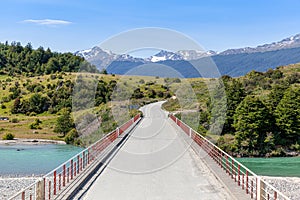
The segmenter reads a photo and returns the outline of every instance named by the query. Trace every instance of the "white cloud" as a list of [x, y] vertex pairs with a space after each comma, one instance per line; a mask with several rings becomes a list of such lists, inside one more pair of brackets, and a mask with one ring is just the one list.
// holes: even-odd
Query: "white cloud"
[[68, 25], [72, 23], [73, 22], [62, 20], [46, 19], [37, 20], [33, 19], [27, 19], [29, 20], [24, 20], [21, 22], [25, 23], [29, 23], [41, 25], [55, 26], [60, 25]]

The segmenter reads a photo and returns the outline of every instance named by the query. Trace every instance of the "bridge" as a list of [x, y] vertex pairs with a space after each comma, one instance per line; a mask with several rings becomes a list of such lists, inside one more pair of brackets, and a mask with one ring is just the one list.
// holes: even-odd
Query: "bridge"
[[236, 199], [240, 200], [249, 199], [264, 200], [290, 199], [212, 143], [180, 120], [161, 109], [161, 102], [142, 107], [144, 116], [136, 116], [72, 158], [33, 184], [21, 191], [9, 199], [35, 199], [40, 200], [49, 199], [82, 199], [86, 200], [103, 199], [214, 199]]

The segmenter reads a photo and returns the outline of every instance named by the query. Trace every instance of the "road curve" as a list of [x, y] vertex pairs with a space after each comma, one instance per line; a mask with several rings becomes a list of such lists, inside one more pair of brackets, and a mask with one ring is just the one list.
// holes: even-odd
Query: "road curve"
[[208, 168], [206, 164], [200, 159], [190, 147], [187, 141], [183, 139], [184, 134], [167, 117], [167, 113], [161, 109], [162, 101], [142, 107], [144, 118], [130, 135], [126, 142], [117, 153], [102, 173], [95, 180], [86, 192], [82, 199], [87, 200], [154, 200], [187, 200], [189, 199], [194, 200], [198, 199], [205, 200], [234, 199], [231, 195], [219, 181], [215, 177]]

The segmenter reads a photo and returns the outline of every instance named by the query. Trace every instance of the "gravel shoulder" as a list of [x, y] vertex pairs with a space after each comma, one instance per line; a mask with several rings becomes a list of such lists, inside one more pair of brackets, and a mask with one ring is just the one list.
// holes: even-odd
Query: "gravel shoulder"
[[25, 188], [35, 182], [38, 178], [39, 177], [9, 177], [5, 176], [7, 177], [0, 177], [0, 199], [7, 199], [21, 190]]
[[297, 200], [300, 199], [300, 177], [278, 177], [262, 176], [263, 179], [283, 193], [293, 200]]

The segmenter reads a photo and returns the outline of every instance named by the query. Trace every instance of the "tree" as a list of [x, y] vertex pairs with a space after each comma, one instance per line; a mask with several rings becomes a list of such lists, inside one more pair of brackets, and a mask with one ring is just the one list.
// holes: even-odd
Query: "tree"
[[275, 111], [276, 119], [276, 123], [280, 129], [280, 136], [283, 140], [289, 144], [296, 143], [297, 141], [300, 142], [300, 88], [295, 86], [291, 87], [285, 92], [283, 97], [277, 107]]
[[106, 69], [105, 68], [101, 70], [100, 73], [100, 74], [104, 74], [107, 75], [108, 73]]
[[136, 88], [133, 93], [132, 96], [132, 98], [136, 99], [140, 99], [144, 97], [144, 93], [139, 89], [141, 88]]
[[47, 64], [46, 69], [46, 74], [48, 74], [56, 72], [59, 70], [59, 64], [56, 58], [52, 57], [53, 58], [50, 58]]
[[21, 103], [20, 98], [16, 98], [12, 107], [11, 112], [13, 114], [15, 114], [21, 111], [22, 110], [20, 110], [22, 106]]
[[257, 152], [261, 153], [265, 153], [265, 149], [264, 146], [266, 141], [267, 135], [270, 131], [271, 121], [271, 117], [269, 111], [265, 105], [260, 101], [258, 97], [249, 95], [239, 104], [234, 115], [234, 123], [233, 125], [237, 132], [236, 133], [235, 138], [237, 142], [237, 146], [242, 150], [246, 150], [246, 152], [252, 154], [256, 154]]
[[79, 135], [76, 129], [74, 128], [70, 130], [65, 137], [65, 139], [64, 139], [67, 144], [80, 145], [81, 143], [79, 139], [78, 140]]
[[270, 109], [275, 110], [276, 108], [283, 96], [287, 87], [286, 85], [274, 85], [269, 95], [268, 96], [267, 103], [270, 108]]
[[43, 112], [47, 110], [48, 110], [49, 104], [49, 99], [47, 97], [43, 97], [43, 96], [37, 93], [33, 94], [29, 99], [29, 111], [32, 112], [38, 113], [38, 114]]
[[242, 83], [237, 80], [233, 79], [231, 84], [226, 84], [226, 88], [227, 104], [226, 118], [224, 126], [222, 132], [222, 134], [234, 133], [235, 131], [234, 127], [232, 125], [234, 120], [233, 117], [235, 113], [235, 111], [237, 107], [244, 98], [246, 96], [244, 88], [242, 84]]
[[68, 109], [64, 108], [61, 112], [61, 116], [58, 117], [56, 122], [56, 126], [55, 127], [54, 132], [58, 133], [63, 134], [63, 138], [74, 126], [75, 128], [73, 119], [71, 117], [70, 111]]
[[150, 89], [148, 93], [148, 97], [151, 98], [155, 98], [156, 96], [156, 91], [152, 89]]

